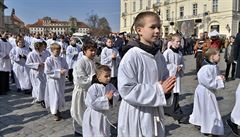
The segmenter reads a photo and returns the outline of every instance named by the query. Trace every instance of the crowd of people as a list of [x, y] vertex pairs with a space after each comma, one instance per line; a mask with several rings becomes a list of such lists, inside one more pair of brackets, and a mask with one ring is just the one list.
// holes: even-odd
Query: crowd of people
[[[161, 22], [159, 16], [153, 12], [142, 12], [137, 15], [132, 28], [137, 33], [136, 37], [122, 33], [117, 36], [109, 36], [103, 38], [105, 45], [99, 53], [97, 43], [92, 40], [84, 42], [82, 46], [78, 45], [74, 37], [62, 35], [58, 36], [54, 33], [50, 33], [49, 36], [42, 36], [38, 34], [31, 36], [19, 34], [20, 35], [8, 35], [6, 32], [1, 34], [0, 49], [0, 82], [2, 83], [0, 87], [0, 95], [6, 94], [9, 89], [9, 77], [12, 76], [17, 88], [17, 92], [23, 92], [32, 95], [33, 103], [39, 103], [44, 108], [50, 110], [54, 120], [58, 121], [62, 119], [61, 111], [65, 103], [64, 94], [66, 77], [74, 86], [72, 93], [72, 99], [70, 111], [73, 121], [73, 126], [75, 135], [82, 135], [86, 137], [102, 136], [107, 137], [111, 135], [110, 130], [110, 125], [116, 128], [109, 120], [111, 116], [109, 114], [111, 108], [120, 103], [118, 119], [118, 137], [151, 137], [156, 136], [161, 137], [165, 136], [164, 114], [172, 117], [180, 123], [188, 122], [200, 128], [201, 133], [209, 135], [224, 135], [224, 127], [214, 92], [219, 89], [224, 88], [224, 81], [229, 81], [228, 75], [231, 65], [232, 67], [231, 79], [240, 78], [240, 59], [238, 46], [240, 46], [240, 32], [236, 37], [232, 36], [226, 39], [225, 43], [224, 58], [226, 62], [226, 70], [225, 75], [220, 74], [217, 64], [220, 60], [221, 42], [217, 37], [216, 33], [201, 33], [199, 39], [186, 38], [178, 32], [174, 34], [170, 34], [168, 39], [161, 39]], [[199, 83], [195, 90], [193, 111], [188, 121], [188, 117], [184, 117], [179, 101], [179, 96], [181, 96], [181, 78], [184, 74], [185, 65], [183, 55], [195, 54], [196, 64], [197, 79]], [[236, 92], [236, 103], [229, 119], [227, 122], [234, 134], [239, 135], [237, 126], [240, 125], [239, 104], [239, 100], [240, 86]], [[96, 60], [97, 55], [101, 60]]]

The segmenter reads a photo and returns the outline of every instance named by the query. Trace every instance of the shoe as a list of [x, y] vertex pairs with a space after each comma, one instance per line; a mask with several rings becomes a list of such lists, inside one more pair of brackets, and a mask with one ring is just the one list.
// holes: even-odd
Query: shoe
[[183, 117], [177, 121], [179, 122], [177, 123], [182, 124], [189, 124], [189, 117]]
[[54, 114], [54, 120], [56, 121], [60, 121], [61, 119], [62, 118], [57, 115], [59, 114]]
[[202, 129], [201, 128], [200, 126], [194, 125], [194, 127], [198, 130]]
[[30, 95], [31, 93], [31, 91], [29, 90], [24, 90], [24, 94], [26, 94]]
[[235, 80], [234, 76], [233, 78], [232, 76], [231, 80]]
[[82, 134], [75, 131], [74, 134], [74, 136], [80, 137], [78, 136], [82, 137]]
[[239, 136], [238, 130], [238, 126], [229, 119], [226, 121], [226, 123], [230, 128], [234, 135]]
[[43, 108], [47, 108], [45, 106], [45, 102], [43, 101], [41, 101], [40, 104]]
[[17, 89], [18, 94], [19, 92], [23, 92], [22, 91], [21, 89]]

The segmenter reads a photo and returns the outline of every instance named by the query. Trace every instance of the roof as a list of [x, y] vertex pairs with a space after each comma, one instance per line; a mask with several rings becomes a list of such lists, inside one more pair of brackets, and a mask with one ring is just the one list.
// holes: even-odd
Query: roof
[[3, 6], [4, 9], [8, 8], [6, 5], [5, 6], [3, 2], [0, 2], [0, 5]]
[[29, 24], [26, 26], [31, 27], [38, 27], [43, 26], [43, 19], [38, 19], [38, 21], [33, 24]]
[[12, 15], [12, 20], [15, 21], [19, 22], [20, 23], [24, 24], [24, 22], [19, 18], [15, 15]]
[[81, 22], [77, 22], [77, 24], [79, 27], [80, 28], [89, 28], [85, 23]]
[[[45, 26], [44, 23], [44, 18], [42, 19], [38, 19], [38, 21], [33, 24], [28, 24], [27, 27], [41, 27]], [[51, 23], [49, 26], [52, 26], [51, 24], [58, 24], [56, 23], [60, 24], [64, 24], [68, 25], [69, 22], [67, 21], [60, 21], [56, 19], [51, 19]], [[81, 22], [77, 22], [77, 26], [80, 28], [89, 28], [85, 23]], [[57, 26], [53, 26], [54, 27], [59, 27]]]

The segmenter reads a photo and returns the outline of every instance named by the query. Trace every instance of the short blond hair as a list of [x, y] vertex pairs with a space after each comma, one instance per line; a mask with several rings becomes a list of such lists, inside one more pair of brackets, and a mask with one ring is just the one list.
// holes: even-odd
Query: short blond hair
[[53, 49], [57, 49], [61, 50], [61, 46], [57, 43], [52, 43], [50, 47], [51, 51], [55, 50]]

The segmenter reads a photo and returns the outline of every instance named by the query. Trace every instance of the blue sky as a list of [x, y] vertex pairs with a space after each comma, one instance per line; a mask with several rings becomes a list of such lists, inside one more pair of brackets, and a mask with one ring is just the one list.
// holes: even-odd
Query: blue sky
[[63, 20], [67, 21], [71, 15], [72, 16], [75, 17], [80, 21], [86, 22], [86, 20], [89, 14], [96, 14], [100, 17], [106, 17], [108, 21], [110, 24], [110, 26], [114, 32], [119, 31], [120, 7], [120, 0], [5, 0], [4, 4], [9, 8], [5, 10], [5, 15], [10, 15], [13, 7], [16, 11], [16, 15], [20, 18], [27, 24], [31, 24], [37, 21], [37, 19], [44, 18], [42, 17], [48, 16], [54, 19]]

